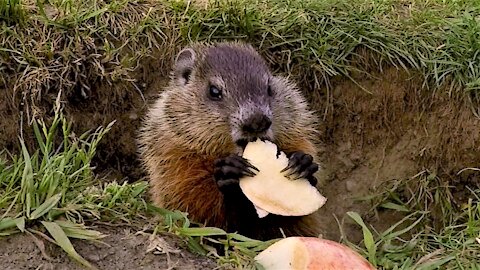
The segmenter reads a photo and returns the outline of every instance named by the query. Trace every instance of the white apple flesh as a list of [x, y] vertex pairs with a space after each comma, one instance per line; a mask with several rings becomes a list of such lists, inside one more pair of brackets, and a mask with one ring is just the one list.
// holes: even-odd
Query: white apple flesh
[[249, 176], [241, 178], [240, 183], [241, 190], [254, 205], [260, 218], [264, 217], [269, 213], [285, 216], [303, 216], [313, 213], [326, 203], [326, 198], [320, 194], [316, 187], [312, 186], [306, 179], [289, 180], [281, 171], [288, 165], [288, 159], [282, 151], [277, 158], [277, 147], [273, 142], [257, 140], [257, 141], [248, 143], [243, 153], [243, 157], [259, 170], [253, 178]]

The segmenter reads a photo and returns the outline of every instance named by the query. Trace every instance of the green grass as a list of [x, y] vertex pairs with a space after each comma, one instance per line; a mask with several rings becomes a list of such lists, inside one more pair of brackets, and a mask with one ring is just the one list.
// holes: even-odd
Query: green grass
[[21, 0], [2, 0], [0, 3], [0, 21], [4, 21], [9, 24], [21, 22], [25, 19], [25, 13], [22, 7]]
[[[86, 214], [99, 207], [91, 208], [82, 199], [81, 192], [93, 183], [93, 176], [90, 164], [98, 143], [110, 127], [97, 129], [93, 134], [86, 133], [77, 138], [71, 136], [71, 126], [62, 115], [57, 111], [50, 127], [41, 121], [33, 123], [38, 148], [32, 152], [27, 149], [22, 138], [19, 138], [22, 149], [22, 155], [18, 157], [13, 156], [10, 162], [3, 163], [0, 175], [0, 236], [6, 236], [20, 232], [38, 232], [38, 226], [42, 226], [52, 237], [47, 239], [62, 247], [71, 256], [86, 266], [91, 267], [90, 263], [85, 260], [76, 253], [69, 239], [74, 238], [93, 240], [98, 240], [104, 237], [101, 233], [90, 230], [77, 222]], [[58, 136], [63, 140], [58, 144]]]
[[[470, 93], [476, 93], [480, 83], [480, 61], [477, 56], [480, 50], [478, 17], [480, 13], [480, 7], [475, 0], [453, 1], [427, 1], [413, 0], [406, 2], [392, 0], [358, 1], [331, 0], [325, 1], [264, 1], [248, 0], [211, 2], [207, 9], [181, 1], [145, 1], [123, 0], [108, 1], [98, 0], [76, 1], [42, 0], [31, 6], [23, 24], [0, 24], [1, 63], [5, 72], [1, 75], [7, 89], [19, 91], [32, 107], [39, 99], [26, 99], [31, 93], [39, 97], [47, 90], [55, 92], [62, 90], [68, 96], [76, 87], [91, 88], [100, 80], [107, 82], [126, 82], [132, 92], [138, 91], [135, 72], [143, 61], [152, 56], [158, 59], [158, 68], [168, 70], [173, 53], [190, 41], [209, 41], [239, 39], [250, 42], [258, 48], [275, 69], [292, 75], [306, 89], [321, 91], [322, 87], [329, 87], [333, 78], [341, 76], [353, 79], [359, 75], [368, 75], [391, 66], [409, 70], [423, 77], [427, 87], [443, 86], [444, 91], [453, 92], [464, 90]], [[4, 5], [2, 10], [22, 10], [22, 3], [6, 1], [14, 5]], [[17, 17], [9, 11], [2, 11], [10, 18]]]
[[434, 174], [424, 171], [407, 180], [396, 180], [388, 182], [380, 188], [381, 192], [374, 197], [374, 202], [375, 209], [391, 209], [404, 212], [406, 217], [383, 232], [378, 232], [363, 223], [360, 217], [354, 213], [348, 213], [362, 228], [364, 235], [362, 246], [356, 246], [350, 243], [375, 265], [382, 269], [480, 269], [480, 190], [469, 190], [468, 201], [459, 205], [453, 201], [452, 188]]
[[[146, 220], [156, 215], [161, 217], [161, 222], [150, 227], [153, 233], [168, 232], [182, 237], [190, 249], [197, 253], [210, 256], [223, 265], [254, 267], [253, 257], [257, 251], [265, 249], [271, 242], [262, 242], [233, 233], [227, 233], [221, 229], [200, 227], [190, 222], [186, 213], [159, 208], [149, 204], [144, 198], [148, 184], [142, 180], [131, 184], [113, 182], [101, 184], [99, 179], [95, 179], [92, 170], [91, 162], [98, 144], [114, 123], [110, 123], [107, 127], [88, 132], [76, 137], [71, 131], [71, 125], [58, 109], [50, 126], [39, 120], [33, 123], [35, 135], [37, 141], [36, 150], [30, 151], [26, 148], [21, 137], [22, 156], [9, 156], [10, 160], [0, 160], [0, 238], [20, 233], [28, 233], [39, 236], [59, 246], [70, 256], [88, 268], [96, 268], [77, 253], [70, 240], [74, 238], [92, 241], [100, 241], [106, 236], [99, 232], [88, 228], [85, 224], [101, 221], [111, 223], [120, 222], [133, 225], [137, 222], [145, 228]], [[225, 255], [220, 256], [212, 245], [225, 246]]]

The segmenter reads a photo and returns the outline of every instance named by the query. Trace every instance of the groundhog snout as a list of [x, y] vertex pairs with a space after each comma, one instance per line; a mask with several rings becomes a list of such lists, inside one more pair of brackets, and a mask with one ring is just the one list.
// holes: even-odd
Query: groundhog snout
[[256, 136], [261, 135], [267, 132], [270, 127], [272, 123], [271, 119], [267, 116], [263, 114], [255, 114], [251, 116], [243, 123], [242, 128], [244, 135], [252, 135]]

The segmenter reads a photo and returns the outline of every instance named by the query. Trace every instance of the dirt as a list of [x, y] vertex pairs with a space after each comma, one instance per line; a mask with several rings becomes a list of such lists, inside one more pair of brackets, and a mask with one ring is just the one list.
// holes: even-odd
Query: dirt
[[[323, 120], [319, 127], [321, 133], [321, 170], [319, 177], [322, 192], [329, 200], [320, 211], [324, 217], [324, 237], [339, 241], [342, 236], [338, 223], [342, 224], [343, 233], [351, 241], [361, 240], [361, 229], [345, 216], [347, 211], [356, 211], [378, 230], [386, 228], [401, 218], [400, 214], [393, 211], [374, 212], [368, 203], [358, 199], [375, 190], [381, 183], [393, 179], [406, 179], [423, 170], [433, 171], [459, 188], [455, 195], [458, 201], [468, 200], [467, 186], [480, 186], [478, 174], [469, 170], [456, 175], [462, 168], [477, 167], [480, 162], [480, 120], [471, 110], [470, 100], [463, 95], [448, 94], [448, 90], [424, 89], [418, 76], [391, 68], [368, 78], [356, 77], [369, 93], [352, 82], [343, 78], [334, 79], [328, 92], [323, 86], [317, 87], [315, 95], [311, 94], [312, 86], [302, 87]], [[148, 107], [167, 80], [167, 72], [157, 66], [166, 66], [167, 60], [152, 60], [143, 64], [143, 69], [136, 72], [139, 89], [133, 88], [131, 84], [98, 85], [95, 91], [90, 91], [85, 95], [73, 92], [66, 100], [66, 115], [73, 123], [73, 130], [78, 134], [116, 120], [116, 124], [100, 145], [95, 162], [97, 173], [108, 173], [113, 177], [134, 181], [144, 176], [137, 158], [135, 138], [142, 117]], [[127, 269], [134, 266], [168, 269], [166, 255], [145, 254], [145, 238], [117, 231], [108, 240], [112, 247], [92, 247], [80, 241], [76, 243], [80, 253], [93, 260], [103, 269]], [[74, 268], [74, 264], [53, 246], [49, 250], [54, 262], [44, 260], [28, 236], [17, 236], [1, 242], [0, 265], [7, 265], [7, 269], [22, 269], [42, 267], [58, 268], [64, 263]], [[0, 115], [5, 121], [0, 122], [0, 127], [3, 131], [0, 137], [0, 147], [13, 151], [18, 147], [17, 136], [21, 130], [30, 145], [33, 139], [25, 118], [28, 110], [11, 101], [13, 96], [0, 96]], [[172, 261], [178, 261], [181, 269], [198, 266], [198, 262], [205, 262], [183, 251], [179, 254], [170, 254]], [[45, 102], [46, 113], [51, 102]]]
[[[321, 189], [328, 199], [327, 204], [320, 210], [325, 216], [324, 230], [325, 237], [338, 240], [342, 237], [336, 218], [342, 223], [345, 236], [350, 240], [359, 241], [362, 236], [358, 226], [347, 219], [342, 221], [348, 211], [356, 211], [378, 230], [384, 230], [402, 218], [401, 214], [394, 211], [374, 212], [369, 203], [360, 200], [361, 197], [369, 195], [385, 181], [396, 179], [407, 179], [425, 169], [452, 181], [450, 184], [459, 186], [458, 190], [463, 190], [467, 186], [478, 187], [478, 178], [470, 172], [457, 173], [463, 168], [478, 166], [480, 159], [480, 119], [469, 110], [472, 106], [466, 98], [446, 96], [439, 91], [435, 94], [422, 88], [419, 78], [394, 69], [390, 69], [372, 79], [361, 78], [358, 82], [366, 88], [363, 90], [352, 82], [343, 80], [333, 83], [331, 113], [325, 115], [325, 120], [320, 128], [323, 132], [322, 161], [323, 171], [319, 174], [323, 185]], [[461, 191], [456, 194], [458, 203], [465, 202], [468, 198], [467, 193]], [[325, 109], [325, 104], [317, 103], [323, 105], [316, 108]]]
[[[72, 243], [79, 254], [99, 269], [207, 269], [215, 269], [217, 264], [203, 256], [195, 255], [187, 251], [184, 244], [175, 237], [168, 235], [159, 235], [152, 239], [148, 233], [141, 234], [124, 227], [115, 228], [109, 227], [103, 227], [98, 230], [109, 235], [101, 241], [105, 244], [98, 244], [74, 239]], [[37, 269], [84, 269], [80, 264], [69, 257], [57, 246], [43, 240], [44, 246], [44, 253], [35, 242], [41, 241], [37, 235], [35, 241], [32, 235], [19, 234], [0, 241], [0, 264], [4, 270]]]

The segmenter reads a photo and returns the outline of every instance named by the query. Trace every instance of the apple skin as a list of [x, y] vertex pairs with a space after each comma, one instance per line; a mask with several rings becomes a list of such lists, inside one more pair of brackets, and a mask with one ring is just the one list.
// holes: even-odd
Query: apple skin
[[314, 270], [318, 269], [323, 270], [376, 270], [367, 260], [348, 247], [339, 243], [329, 240], [312, 237], [288, 237], [277, 242], [259, 254], [255, 259], [264, 266], [266, 270]]
[[327, 270], [329, 269], [333, 270], [338, 269], [351, 269], [366, 270], [375, 269], [367, 260], [359, 255], [359, 254], [348, 247], [339, 243], [329, 240], [310, 237], [301, 237], [300, 239], [304, 244], [311, 255], [309, 264], [307, 269], [323, 269]]

